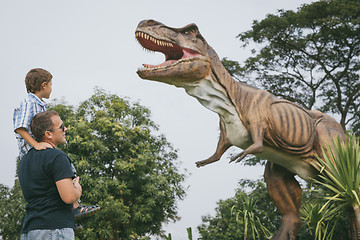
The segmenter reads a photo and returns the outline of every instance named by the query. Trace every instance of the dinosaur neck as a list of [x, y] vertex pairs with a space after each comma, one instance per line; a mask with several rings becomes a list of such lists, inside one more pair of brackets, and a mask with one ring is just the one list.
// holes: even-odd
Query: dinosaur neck
[[194, 97], [204, 106], [210, 110], [215, 112], [222, 116], [235, 115], [236, 112], [230, 99], [226, 92], [223, 88], [218, 82], [214, 81], [214, 75], [210, 74], [209, 76], [196, 82], [197, 83], [189, 84], [185, 87], [185, 90], [189, 95]]
[[227, 133], [226, 134], [227, 141], [231, 144], [243, 148], [248, 148], [249, 134], [243, 122], [243, 114], [245, 113], [243, 109], [243, 103], [236, 102], [240, 97], [235, 95], [236, 91], [239, 94], [246, 93], [246, 84], [244, 90], [239, 82], [235, 81], [225, 69], [219, 60], [217, 61], [212, 61], [212, 65], [211, 70], [207, 77], [195, 82], [188, 84], [184, 87], [186, 92], [197, 99], [201, 104], [210, 110], [215, 112], [219, 115], [221, 123], [223, 127], [222, 131]]
[[246, 108], [246, 104], [249, 94], [253, 93], [256, 89], [250, 86], [235, 80], [230, 75], [222, 64], [218, 56], [214, 50], [208, 45], [208, 52], [211, 60], [212, 80], [216, 82], [223, 88], [232, 104], [239, 110], [237, 111], [243, 112], [243, 109]]
[[181, 85], [188, 94], [196, 98], [202, 105], [227, 119], [231, 116], [236, 116], [241, 118], [241, 114], [247, 106], [246, 105], [246, 99], [249, 93], [253, 92], [255, 89], [247, 85], [234, 80], [224, 67], [214, 50], [209, 46], [209, 54], [211, 61], [211, 70], [208, 76], [198, 81]]

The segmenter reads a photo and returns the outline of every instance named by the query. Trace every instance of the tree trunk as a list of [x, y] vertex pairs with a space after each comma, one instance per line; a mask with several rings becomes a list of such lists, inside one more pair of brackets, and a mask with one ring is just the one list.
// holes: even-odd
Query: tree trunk
[[354, 206], [353, 208], [349, 209], [349, 218], [350, 222], [351, 238], [353, 240], [360, 240], [360, 227], [359, 229], [360, 223], [360, 210], [359, 206]]

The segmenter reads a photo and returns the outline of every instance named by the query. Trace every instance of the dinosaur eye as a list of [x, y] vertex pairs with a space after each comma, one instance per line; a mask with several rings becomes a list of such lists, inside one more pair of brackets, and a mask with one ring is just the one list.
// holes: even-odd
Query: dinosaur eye
[[196, 29], [192, 29], [185, 31], [184, 34], [187, 35], [194, 35], [196, 31], [194, 30]]

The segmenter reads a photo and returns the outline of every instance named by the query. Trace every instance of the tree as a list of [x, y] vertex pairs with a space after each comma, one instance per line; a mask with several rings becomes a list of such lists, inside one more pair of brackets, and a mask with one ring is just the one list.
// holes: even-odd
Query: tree
[[22, 193], [18, 179], [16, 179], [13, 188], [11, 189], [1, 184], [0, 185], [0, 236], [5, 240], [16, 240], [20, 239], [20, 234], [24, 217], [25, 217], [25, 206], [26, 204], [24, 199]]
[[260, 21], [254, 21], [251, 30], [242, 33], [237, 36], [243, 43], [243, 47], [249, 46], [252, 42], [256, 47], [252, 50], [253, 56], [247, 59], [243, 68], [227, 59], [223, 59], [224, 64], [237, 79], [245, 79], [252, 84], [265, 89], [278, 96], [296, 103], [308, 109], [316, 108], [324, 112], [339, 116], [340, 122], [343, 128], [347, 128], [356, 134], [360, 134], [360, 11], [360, 2], [356, 0], [322, 0], [308, 5], [304, 4], [296, 12], [289, 10], [279, 10], [277, 14], [270, 14], [264, 19]]
[[[241, 180], [234, 197], [224, 200], [220, 200], [217, 204], [215, 217], [207, 215], [202, 218], [203, 223], [198, 228], [200, 234], [203, 240], [246, 239], [265, 239], [274, 234], [280, 225], [281, 219], [267, 191], [263, 180]], [[343, 240], [348, 239], [348, 228], [343, 226], [348, 226], [348, 221], [344, 214], [344, 209], [339, 208], [337, 204], [330, 204], [319, 211], [328, 201], [323, 199], [323, 194], [319, 189], [317, 184], [315, 188], [309, 185], [303, 192], [302, 197], [303, 203], [300, 212], [304, 223], [296, 239], [303, 240], [314, 239], [318, 240], [333, 239]], [[246, 235], [246, 220], [248, 229]]]
[[186, 176], [179, 172], [179, 165], [176, 152], [163, 135], [155, 135], [154, 132], [158, 130], [157, 126], [150, 118], [150, 111], [137, 103], [131, 104], [126, 100], [96, 88], [94, 95], [80, 105], [76, 111], [64, 105], [57, 104], [53, 109], [59, 112], [66, 125], [70, 127], [67, 133], [69, 141], [63, 148], [73, 161], [79, 175], [83, 189], [82, 201], [89, 203], [98, 203], [101, 207], [100, 213], [82, 222], [84, 229], [78, 236], [82, 239], [140, 239], [148, 235], [161, 234], [161, 223], [177, 220], [177, 200], [181, 200], [185, 195], [184, 188], [181, 184]]
[[[102, 208], [97, 214], [89, 218], [80, 220], [83, 230], [76, 235], [76, 239], [149, 239], [148, 235], [158, 235], [162, 232], [161, 227], [163, 223], [177, 220], [177, 201], [183, 199], [186, 193], [182, 184], [185, 178], [185, 171], [180, 170], [180, 163], [176, 162], [177, 158], [176, 151], [163, 135], [157, 133], [158, 127], [150, 118], [150, 111], [137, 103], [132, 103], [115, 95], [106, 93], [97, 88], [94, 95], [82, 103], [78, 108], [57, 102], [53, 103], [51, 109], [57, 111], [68, 128], [66, 132], [67, 144], [59, 147], [68, 154], [75, 166], [83, 189], [81, 200], [83, 204], [97, 204]], [[19, 184], [16, 182], [12, 190], [0, 185], [0, 233], [3, 239], [19, 239], [21, 226], [23, 221], [25, 205]]]

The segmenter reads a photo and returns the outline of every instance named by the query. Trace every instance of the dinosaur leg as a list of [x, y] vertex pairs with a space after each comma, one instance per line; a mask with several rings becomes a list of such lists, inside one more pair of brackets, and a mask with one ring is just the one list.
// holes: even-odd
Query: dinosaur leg
[[299, 183], [294, 179], [294, 174], [279, 165], [272, 163], [268, 161], [266, 165], [264, 174], [265, 180], [267, 184], [268, 191], [274, 202], [277, 208], [282, 215], [282, 223], [279, 229], [272, 239], [275, 240], [294, 240], [299, 231], [301, 226], [301, 222], [299, 212], [301, 201], [301, 189]]
[[211, 163], [218, 161], [221, 157], [224, 152], [231, 146], [228, 141], [226, 137], [225, 129], [220, 119], [220, 138], [218, 142], [216, 151], [212, 156], [205, 160], [196, 162], [196, 166], [199, 167], [204, 166]]

